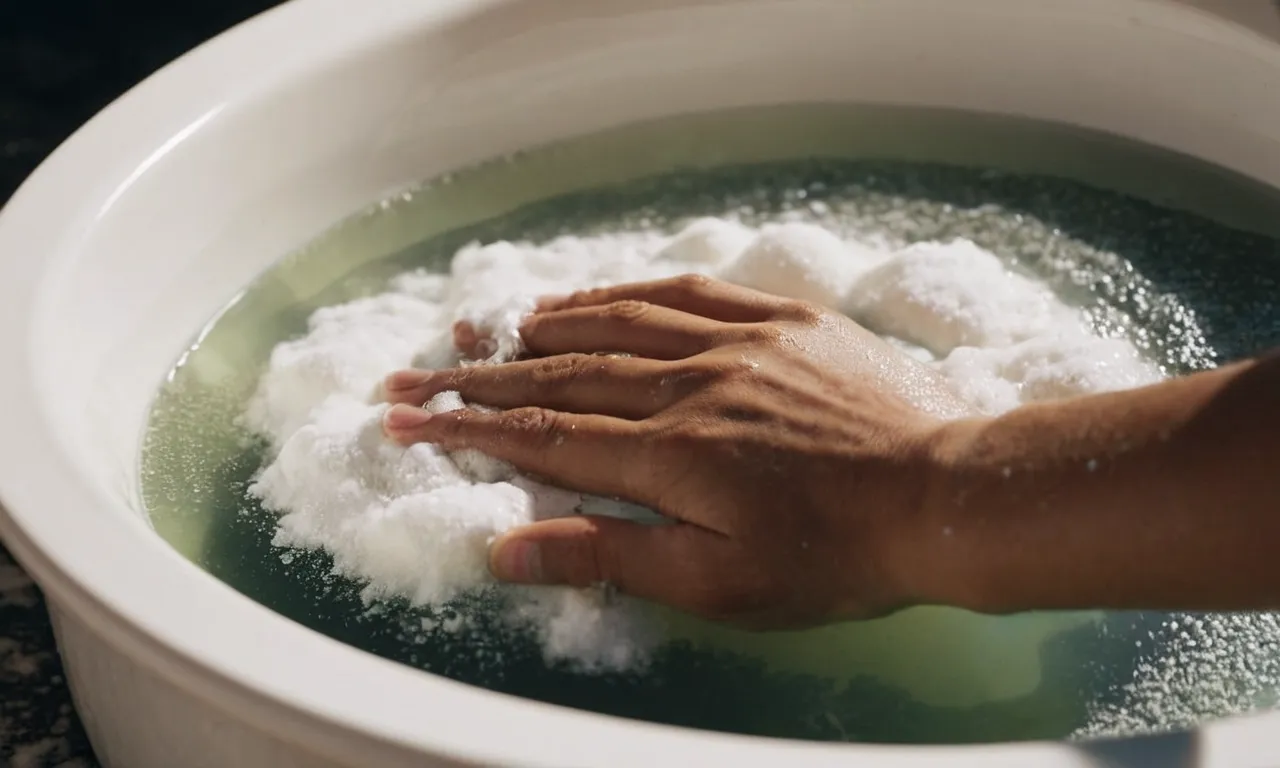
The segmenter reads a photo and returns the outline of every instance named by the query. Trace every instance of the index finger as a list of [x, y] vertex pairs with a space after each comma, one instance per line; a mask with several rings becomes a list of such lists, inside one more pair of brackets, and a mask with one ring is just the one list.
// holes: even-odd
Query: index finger
[[578, 292], [567, 296], [545, 298], [537, 304], [537, 313], [576, 308], [601, 306], [627, 301], [640, 301], [723, 322], [744, 323], [762, 322], [786, 316], [796, 307], [796, 301], [695, 274], [689, 274], [660, 280], [619, 285]]
[[384, 432], [401, 444], [430, 443], [449, 451], [473, 449], [566, 488], [594, 495], [622, 498], [645, 506], [653, 503], [643, 481], [646, 462], [637, 458], [637, 448], [645, 444], [639, 422], [601, 415], [566, 413], [538, 407], [524, 407], [494, 412], [483, 412], [466, 408], [437, 414], [408, 405], [396, 404], [384, 414]]

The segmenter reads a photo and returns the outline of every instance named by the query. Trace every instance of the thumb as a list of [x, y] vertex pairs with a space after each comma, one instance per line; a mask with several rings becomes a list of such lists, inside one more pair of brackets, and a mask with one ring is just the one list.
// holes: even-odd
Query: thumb
[[516, 583], [586, 587], [607, 581], [626, 594], [668, 604], [681, 603], [681, 593], [689, 588], [690, 565], [706, 561], [706, 550], [715, 543], [716, 534], [685, 523], [649, 525], [602, 516], [574, 516], [543, 521], [507, 532], [492, 544], [489, 556], [490, 569], [498, 580]]

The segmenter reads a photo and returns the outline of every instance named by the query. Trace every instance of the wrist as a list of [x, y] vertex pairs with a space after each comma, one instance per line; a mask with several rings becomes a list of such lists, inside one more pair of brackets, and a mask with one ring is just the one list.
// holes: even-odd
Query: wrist
[[964, 418], [933, 424], [918, 441], [919, 495], [904, 536], [900, 537], [899, 584], [909, 603], [915, 605], [942, 605], [977, 611], [999, 610], [990, 592], [985, 566], [991, 563], [988, 541], [992, 532], [982, 502], [971, 496], [976, 478], [984, 473], [981, 465], [980, 446], [996, 423], [995, 419], [987, 417]]

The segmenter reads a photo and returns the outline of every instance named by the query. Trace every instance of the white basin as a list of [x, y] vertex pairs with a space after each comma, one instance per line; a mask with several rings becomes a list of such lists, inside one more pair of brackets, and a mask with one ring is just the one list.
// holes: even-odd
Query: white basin
[[1103, 130], [1200, 158], [1280, 188], [1280, 41], [1182, 3], [1145, 0], [450, 0], [297, 0], [243, 25], [179, 60], [109, 107], [57, 151], [22, 187], [0, 216], [0, 494], [0, 534], [47, 594], [75, 698], [99, 756], [113, 768], [454, 765], [635, 766], [666, 762], [692, 765], [1072, 767], [1114, 765], [1280, 766], [1280, 713], [1215, 722], [1193, 733], [1096, 745], [1039, 744], [933, 747], [813, 744], [692, 731], [618, 719], [502, 696], [388, 662], [312, 632], [247, 599], [180, 557], [150, 529], [138, 500], [136, 463], [147, 408], [160, 380], [197, 329], [270, 262], [381, 196], [453, 169], [531, 145], [646, 119], [687, 112], [783, 102], [856, 102], [933, 106], [1029, 117]]

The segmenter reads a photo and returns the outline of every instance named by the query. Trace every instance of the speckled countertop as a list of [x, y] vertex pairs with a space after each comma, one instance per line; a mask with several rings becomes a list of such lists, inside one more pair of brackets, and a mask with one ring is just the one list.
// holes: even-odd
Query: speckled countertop
[[37, 588], [6, 552], [0, 548], [0, 764], [21, 768], [44, 766], [84, 767], [97, 765], [70, 702], [44, 604]]
[[[47, 3], [0, 1], [0, 202], [6, 201], [23, 179], [68, 135], [114, 98], [177, 55], [239, 21], [276, 4], [279, 0], [192, 0], [181, 4], [160, 0], [63, 0]], [[0, 546], [0, 766], [85, 768], [98, 765], [73, 709], [40, 592], [7, 552]]]

